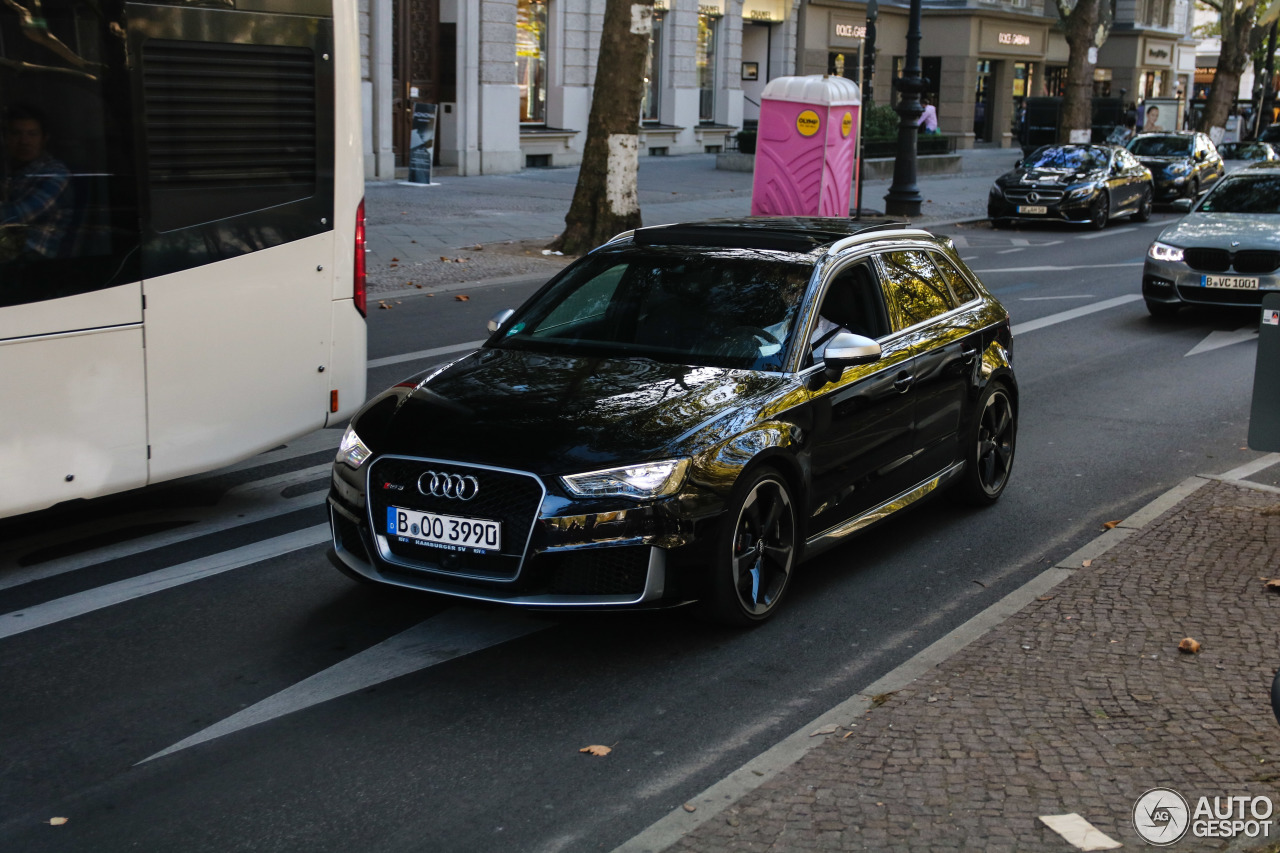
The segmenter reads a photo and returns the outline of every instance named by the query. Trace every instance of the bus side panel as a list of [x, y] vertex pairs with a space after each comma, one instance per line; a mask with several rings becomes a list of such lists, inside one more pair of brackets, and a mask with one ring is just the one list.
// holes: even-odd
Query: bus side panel
[[143, 282], [146, 300], [148, 420], [151, 448], [150, 480], [154, 482], [208, 470], [242, 459], [324, 426], [329, 405], [330, 301], [324, 298], [332, 287], [325, 263], [333, 254], [333, 232]]
[[332, 370], [329, 377], [330, 388], [339, 394], [339, 410], [328, 415], [327, 426], [339, 425], [352, 415], [365, 400], [367, 380], [366, 356], [367, 352], [367, 330], [365, 321], [353, 306], [351, 299], [332, 302], [333, 343], [331, 360]]
[[54, 335], [0, 341], [0, 400], [23, 401], [21, 407], [5, 406], [1, 424], [6, 439], [0, 445], [0, 517], [37, 510], [68, 499], [94, 497], [144, 485], [147, 477], [143, 332], [137, 324]]

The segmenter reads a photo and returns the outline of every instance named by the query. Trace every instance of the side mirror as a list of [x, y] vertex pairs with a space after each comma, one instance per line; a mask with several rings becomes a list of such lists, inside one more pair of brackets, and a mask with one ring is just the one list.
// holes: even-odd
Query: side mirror
[[487, 328], [490, 333], [495, 333], [500, 330], [505, 323], [514, 315], [514, 309], [504, 309], [493, 316], [487, 323]]
[[841, 370], [850, 366], [873, 363], [881, 358], [881, 348], [878, 342], [866, 337], [848, 332], [838, 333], [827, 345], [822, 358], [829, 369]]
[[1024, 161], [1021, 157], [1014, 163], [1014, 169], [1021, 168], [1024, 162]]
[[1180, 198], [1172, 202], [1171, 205], [1174, 209], [1180, 212], [1185, 213], [1190, 211], [1194, 203], [1192, 199]]

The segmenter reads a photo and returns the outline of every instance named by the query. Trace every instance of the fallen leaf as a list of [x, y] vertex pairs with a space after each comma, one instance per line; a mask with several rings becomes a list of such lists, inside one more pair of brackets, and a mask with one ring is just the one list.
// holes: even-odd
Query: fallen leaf
[[828, 735], [834, 733], [838, 729], [838, 725], [834, 724], [829, 724], [831, 725], [824, 726], [810, 733], [809, 737], [813, 737], [821, 735]]
[[1179, 651], [1188, 654], [1196, 654], [1200, 652], [1201, 648], [1201, 644], [1193, 638], [1188, 637], [1181, 640], [1178, 646]]
[[53, 817], [48, 821], [49, 825], [58, 826], [66, 824], [70, 819], [66, 817]]
[[451, 261], [448, 257], [444, 256], [440, 256], [439, 260], [442, 262], [446, 263], [450, 263]]
[[847, 732], [843, 735], [842, 740], [847, 739], [852, 736], [855, 732], [850, 731], [848, 732]]
[[392, 307], [381, 300], [379, 303], [379, 308], [382, 309], [388, 309], [388, 310]]
[[387, 268], [398, 268], [398, 264], [396, 263], [390, 263]]
[[683, 807], [685, 811], [691, 813], [696, 811], [697, 807], [690, 803], [684, 803]]
[[1047, 595], [1043, 596], [1037, 597], [1037, 601], [1042, 601], [1042, 602], [1051, 600], [1056, 596], [1052, 595]]
[[879, 706], [885, 704], [896, 690], [891, 692], [880, 694], [873, 696], [871, 701], [873, 706]]
[[415, 284], [414, 286], [418, 289], [423, 289], [424, 286], [420, 284]]
[[411, 243], [415, 244], [417, 243], [416, 239], [412, 240], [411, 239]]
[[1087, 559], [1082, 562], [1082, 567], [1086, 567], [1086, 568], [1091, 566], [1093, 561], [1092, 559]]
[[481, 251], [484, 249], [483, 245], [479, 244], [477, 244], [472, 247], [472, 251]]
[[579, 750], [580, 753], [590, 754], [596, 756], [606, 756], [612, 752], [611, 747], [600, 745], [590, 745]]
[[1115, 521], [1109, 521], [1104, 523], [1103, 527], [1108, 530], [1116, 528], [1124, 520], [1117, 520]]
[[398, 262], [400, 258], [394, 257], [391, 260], [391, 262]]
[[1268, 589], [1280, 591], [1280, 578], [1275, 578], [1266, 581], [1265, 586]]
[[454, 297], [456, 301], [464, 302], [469, 301], [469, 296], [461, 294]]

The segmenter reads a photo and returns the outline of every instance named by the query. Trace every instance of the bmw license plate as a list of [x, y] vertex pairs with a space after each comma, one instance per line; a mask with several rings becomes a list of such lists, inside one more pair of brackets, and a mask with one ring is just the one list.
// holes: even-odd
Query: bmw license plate
[[450, 516], [390, 506], [387, 511], [387, 522], [386, 531], [388, 536], [448, 550], [468, 550], [495, 551], [500, 549], [500, 522], [480, 519]]
[[1039, 215], [1044, 215], [1048, 213], [1048, 209], [1047, 206], [1039, 205], [1018, 205], [1017, 210], [1018, 214]]
[[1201, 287], [1246, 290], [1259, 290], [1259, 279], [1255, 277], [1227, 276], [1216, 275], [1202, 275]]

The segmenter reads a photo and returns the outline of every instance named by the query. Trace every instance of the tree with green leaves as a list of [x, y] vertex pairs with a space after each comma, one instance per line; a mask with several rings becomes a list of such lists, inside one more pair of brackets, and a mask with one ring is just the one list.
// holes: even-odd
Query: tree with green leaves
[[1096, 52], [1109, 36], [1115, 17], [1114, 0], [1056, 0], [1062, 30], [1069, 49], [1066, 85], [1059, 125], [1059, 143], [1090, 141], [1092, 117], [1093, 73], [1096, 62]]
[[599, 49], [596, 75], [582, 164], [564, 231], [552, 246], [568, 254], [582, 254], [623, 231], [642, 225], [637, 190], [639, 120], [643, 91], [644, 69], [652, 28], [653, 0], [607, 0]]
[[1200, 122], [1200, 129], [1219, 139], [1237, 94], [1242, 74], [1251, 57], [1251, 44], [1260, 0], [1204, 0], [1205, 4], [1220, 12], [1220, 50], [1217, 67]]

